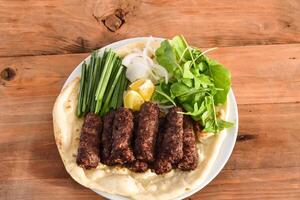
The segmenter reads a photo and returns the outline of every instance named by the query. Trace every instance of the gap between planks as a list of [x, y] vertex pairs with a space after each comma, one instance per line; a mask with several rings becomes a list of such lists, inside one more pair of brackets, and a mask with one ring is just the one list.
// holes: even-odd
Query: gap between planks
[[[77, 55], [81, 55], [85, 54], [89, 55], [94, 51], [98, 50], [110, 44], [117, 42], [122, 41], [122, 40], [118, 40], [119, 41], [115, 41], [102, 46], [89, 52], [83, 52], [85, 51], [80, 52], [68, 53], [50, 53], [32, 54], [21, 54], [10, 56], [1, 56], [0, 54], [0, 59], [3, 58], [9, 58], [28, 57], [33, 57], [52, 56], [60, 56]], [[219, 46], [212, 47], [197, 47], [201, 49], [215, 48], [216, 47], [217, 49], [234, 48], [239, 48], [256, 47], [260, 47], [265, 46], [263, 47], [275, 46], [294, 45], [299, 45], [300, 43], [300, 42], [293, 42], [289, 43], [281, 43], [265, 44], [261, 44], [239, 45], [235, 45], [223, 46], [217, 47]], [[124, 38], [123, 40], [131, 39], [129, 38]], [[170, 38], [165, 38], [168, 39]], [[141, 37], [143, 37], [142, 35]], [[134, 38], [133, 36], [132, 38]]]

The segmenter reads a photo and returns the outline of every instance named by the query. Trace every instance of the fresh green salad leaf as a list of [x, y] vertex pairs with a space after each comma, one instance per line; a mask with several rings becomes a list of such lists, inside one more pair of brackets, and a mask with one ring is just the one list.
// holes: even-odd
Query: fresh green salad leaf
[[176, 36], [171, 40], [166, 40], [162, 42], [160, 47], [156, 51], [156, 61], [168, 71], [171, 77], [168, 83], [161, 81], [156, 87], [152, 100], [164, 105], [169, 105], [171, 104], [181, 106], [187, 111], [183, 114], [191, 115], [193, 119], [199, 122], [203, 127], [206, 132], [212, 132], [217, 133], [224, 129], [233, 126], [233, 124], [220, 119], [216, 110], [216, 106], [226, 104], [227, 97], [231, 84], [231, 79], [230, 72], [222, 65], [213, 60], [209, 59], [204, 55], [205, 53], [188, 45], [183, 36]]
[[218, 91], [214, 97], [216, 105], [217, 104], [223, 104], [225, 103], [227, 99], [227, 95], [230, 89], [231, 83], [231, 76], [230, 71], [220, 64], [215, 61], [211, 60], [207, 60], [208, 65], [208, 69], [206, 73], [214, 80], [214, 83], [215, 87], [223, 89], [223, 90]]
[[188, 45], [183, 36], [175, 36], [171, 41], [170, 39], [170, 43], [173, 48], [176, 55], [177, 61], [178, 59], [180, 63], [182, 61], [184, 62], [190, 58], [188, 51]]
[[178, 66], [175, 52], [170, 43], [168, 40], [166, 40], [162, 42], [160, 48], [156, 50], [155, 55], [156, 53], [156, 58], [159, 64], [160, 63], [163, 67], [167, 68], [166, 69], [169, 73], [172, 76], [177, 66]]
[[192, 66], [192, 62], [190, 61], [186, 61], [188, 62], [184, 63], [183, 68], [183, 78], [189, 79], [193, 79], [194, 78], [194, 74], [190, 71], [190, 67]]
[[176, 104], [171, 96], [170, 91], [170, 85], [166, 84], [164, 84], [163, 82], [156, 86], [155, 91], [152, 97], [152, 99], [153, 101], [161, 103], [161, 104], [170, 105], [170, 103], [176, 106]]
[[190, 88], [183, 83], [179, 82], [176, 82], [172, 84], [170, 89], [171, 91], [171, 96], [175, 98], [181, 96], [185, 95], [189, 92]]

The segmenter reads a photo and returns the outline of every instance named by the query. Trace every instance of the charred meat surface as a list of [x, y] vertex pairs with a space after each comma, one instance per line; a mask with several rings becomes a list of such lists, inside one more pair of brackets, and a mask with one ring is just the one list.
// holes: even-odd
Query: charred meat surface
[[156, 158], [158, 158], [158, 155], [160, 151], [162, 143], [164, 132], [165, 124], [166, 120], [165, 117], [159, 117], [159, 125], [157, 137], [156, 144], [155, 155], [156, 153]]
[[[147, 162], [142, 161], [137, 159], [133, 160], [135, 161], [126, 164], [126, 168], [127, 166], [131, 171], [139, 173], [147, 171], [149, 167]], [[132, 143], [132, 147], [134, 147], [135, 143], [135, 140], [137, 136], [138, 123], [140, 111], [136, 111], [133, 113], [134, 117], [134, 127]], [[136, 158], [136, 155], [135, 156]]]
[[134, 123], [133, 137], [132, 140], [132, 147], [134, 147], [136, 138], [137, 136], [138, 123], [139, 117], [139, 113], [141, 112], [137, 111], [134, 111], [133, 115], [134, 117], [133, 121]]
[[154, 166], [154, 172], [157, 174], [163, 174], [168, 172], [172, 170], [172, 163], [166, 160], [159, 158], [155, 161]]
[[166, 121], [164, 130], [162, 134], [163, 134], [162, 138], [161, 145], [158, 152], [158, 157], [154, 165], [154, 171], [158, 174], [166, 173], [172, 169], [172, 164], [176, 164], [177, 163], [182, 159], [183, 155], [183, 114], [177, 113], [182, 111], [182, 109], [177, 107], [174, 107], [169, 110], [169, 112], [166, 117]]
[[99, 137], [101, 129], [102, 124], [101, 119], [99, 116], [93, 113], [88, 113], [85, 118], [81, 133], [79, 144], [78, 152], [76, 161], [78, 165], [86, 169], [96, 168], [98, 164], [100, 161], [99, 149], [100, 141]]
[[150, 165], [151, 170], [158, 174], [162, 174], [167, 172], [171, 170], [172, 168], [172, 167], [171, 163], [167, 161], [165, 162], [160, 158], [159, 157], [160, 152], [163, 139], [165, 125], [165, 121], [166, 121], [165, 117], [160, 116], [159, 119], [159, 125], [157, 137], [156, 144], [155, 154], [156, 160], [152, 163]]
[[175, 167], [184, 171], [194, 170], [197, 166], [199, 161], [199, 157], [196, 144], [195, 132], [202, 130], [199, 124], [194, 122], [190, 116], [184, 116], [180, 113], [182, 109], [178, 107], [174, 107], [170, 109], [166, 116], [160, 116], [160, 112], [158, 106], [153, 103], [147, 102], [142, 105], [140, 112], [134, 112], [126, 108], [119, 108], [106, 114], [103, 119], [103, 125], [100, 117], [93, 113], [88, 113], [85, 118], [81, 133], [77, 157], [76, 161], [78, 165], [86, 169], [96, 168], [99, 162], [110, 166], [115, 165], [120, 165], [126, 167], [134, 172], [140, 173], [145, 172], [150, 169], [157, 174], [163, 174], [169, 172]]
[[134, 125], [133, 118], [133, 113], [130, 109], [119, 107], [115, 113], [112, 130], [112, 143], [111, 158], [113, 163], [116, 164], [123, 164], [134, 161], [134, 157], [131, 142], [133, 134]]
[[177, 167], [182, 170], [185, 171], [187, 171], [195, 169], [197, 166], [199, 158], [196, 145], [195, 137], [193, 129], [193, 120], [188, 116], [184, 116], [183, 127], [183, 156], [179, 163]]
[[151, 162], [154, 161], [155, 155], [155, 146], [158, 129], [159, 123], [159, 108], [157, 104], [149, 102], [145, 102], [142, 106], [139, 114], [135, 140], [135, 154], [137, 159], [143, 161], [147, 162]]
[[148, 163], [143, 161], [137, 160], [136, 160], [132, 162], [127, 165], [127, 166], [130, 170], [138, 173], [145, 172], [147, 171], [149, 167], [148, 168]]
[[181, 159], [183, 155], [183, 114], [177, 113], [178, 112], [182, 112], [182, 109], [178, 107], [174, 107], [169, 110], [169, 112], [166, 117], [165, 131], [162, 142], [161, 147], [160, 157], [172, 163], [176, 163], [181, 160]]
[[112, 139], [112, 129], [115, 112], [113, 111], [111, 111], [104, 116], [103, 121], [103, 129], [101, 139], [101, 149], [100, 147], [101, 155], [101, 162], [104, 164], [109, 165], [109, 166], [113, 164], [111, 160]]

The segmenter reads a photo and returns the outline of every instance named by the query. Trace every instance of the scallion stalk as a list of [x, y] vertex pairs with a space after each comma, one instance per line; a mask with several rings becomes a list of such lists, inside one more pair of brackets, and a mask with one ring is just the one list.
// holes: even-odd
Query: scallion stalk
[[122, 61], [112, 50], [104, 50], [103, 56], [99, 56], [97, 52], [93, 52], [89, 64], [84, 62], [81, 67], [81, 75], [80, 86], [77, 109], [76, 113], [79, 118], [88, 112], [93, 112], [102, 116], [112, 108], [115, 109], [122, 104], [123, 91], [127, 88], [127, 80], [125, 76], [125, 67], [121, 65]]
[[[88, 86], [87, 95], [87, 104], [90, 105], [91, 105], [92, 99], [92, 93], [94, 82], [94, 77], [95, 73], [94, 72], [96, 56], [94, 51], [91, 56], [90, 62], [88, 66], [89, 70], [88, 77], [89, 77], [87, 82]], [[89, 108], [88, 111], [90, 110]]]
[[84, 75], [86, 75], [84, 81], [85, 82], [84, 87], [83, 97], [82, 110], [81, 110], [83, 114], [87, 112], [88, 107], [87, 98], [88, 84], [87, 85], [88, 80], [88, 76], [87, 76], [89, 73], [89, 69], [87, 65], [85, 65], [85, 70], [86, 74]]
[[98, 84], [100, 79], [101, 73], [101, 58], [100, 56], [96, 58], [95, 69], [94, 67], [95, 71], [94, 69], [95, 76], [93, 86], [93, 90], [91, 91], [93, 91], [91, 95], [92, 100], [91, 105], [91, 111], [95, 111], [96, 104], [95, 95], [97, 87], [97, 82]]
[[116, 87], [113, 93], [110, 103], [109, 108], [114, 109], [116, 109], [118, 100], [119, 94], [121, 91], [121, 85], [123, 78], [125, 70], [121, 73], [121, 74], [116, 86]]
[[108, 88], [109, 90], [102, 109], [100, 115], [103, 116], [107, 111], [108, 113], [109, 108], [109, 104], [111, 100], [112, 95], [118, 81], [123, 70], [123, 68], [124, 67], [120, 66], [115, 77], [114, 76], [114, 80], [110, 88]]
[[126, 89], [127, 89], [129, 81], [128, 83], [128, 80], [126, 78], [125, 73], [123, 76], [123, 79], [121, 83], [121, 88], [119, 94], [117, 103], [116, 107], [119, 107], [123, 105], [123, 94]]
[[98, 114], [101, 108], [104, 95], [109, 79], [110, 78], [114, 63], [116, 61], [117, 57], [115, 53], [111, 50], [108, 51], [107, 59], [104, 66], [100, 79], [97, 90], [96, 95], [97, 104], [96, 102], [95, 114], [96, 113]]
[[83, 87], [84, 88], [86, 69], [86, 64], [84, 61], [81, 67], [81, 75], [80, 86], [79, 95], [77, 109], [77, 116], [80, 117], [82, 116], [82, 107], [83, 99], [84, 91]]

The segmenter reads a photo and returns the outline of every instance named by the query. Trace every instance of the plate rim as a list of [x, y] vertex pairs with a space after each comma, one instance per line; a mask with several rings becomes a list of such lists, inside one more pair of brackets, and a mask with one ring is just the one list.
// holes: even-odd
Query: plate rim
[[[231, 115], [233, 115], [235, 126], [232, 128], [230, 128], [232, 136], [231, 141], [230, 147], [225, 155], [226, 156], [221, 163], [213, 173], [208, 177], [212, 170], [210, 169], [207, 176], [202, 183], [193, 189], [189, 191], [177, 196], [172, 200], [179, 200], [190, 196], [198, 192], [205, 187], [214, 179], [219, 175], [222, 170], [227, 163], [232, 153], [236, 143], [236, 139], [238, 134], [238, 127], [239, 123], [238, 110], [236, 99], [233, 91], [231, 86], [228, 96], [228, 99], [230, 99], [229, 105], [227, 108], [229, 111], [229, 108], [233, 109], [233, 113], [227, 113], [226, 119]], [[109, 44], [96, 50], [106, 49], [104, 48], [110, 48], [115, 49], [131, 43], [136, 42], [147, 41], [150, 37], [133, 37], [135, 38], [130, 38], [117, 41]], [[62, 90], [79, 75], [81, 70], [81, 66], [84, 61], [89, 62], [91, 55], [90, 54], [80, 62], [69, 75], [62, 88]], [[112, 200], [127, 200], [128, 198], [120, 195], [112, 194], [104, 192], [90, 189], [99, 195]], [[227, 130], [225, 138], [222, 142], [218, 154], [216, 158], [213, 162], [213, 166], [217, 160], [224, 145], [229, 130]], [[164, 40], [164, 38], [156, 37], [151, 37], [155, 40], [160, 41]]]

